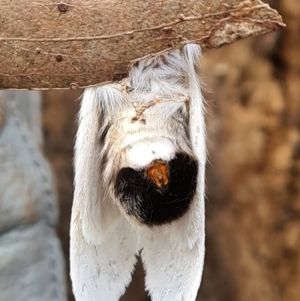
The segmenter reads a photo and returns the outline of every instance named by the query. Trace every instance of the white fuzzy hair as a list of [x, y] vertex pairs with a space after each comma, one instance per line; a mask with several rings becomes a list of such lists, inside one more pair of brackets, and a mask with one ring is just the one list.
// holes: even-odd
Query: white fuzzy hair
[[[198, 72], [201, 54], [199, 45], [185, 45], [182, 50], [174, 50], [167, 53], [142, 60], [134, 65], [129, 76], [122, 84], [116, 83], [85, 90], [79, 117], [79, 126], [75, 148], [75, 188], [71, 227], [71, 275], [74, 293], [77, 301], [117, 301], [124, 292], [131, 279], [137, 253], [142, 250], [141, 255], [146, 272], [146, 287], [153, 301], [193, 301], [196, 297], [202, 274], [204, 258], [204, 203], [206, 150], [205, 143], [204, 102], [201, 91]], [[118, 205], [112, 192], [115, 175], [124, 165], [139, 169], [158, 157], [169, 161], [178, 150], [191, 154], [198, 162], [198, 169], [197, 189], [190, 209], [183, 217], [167, 225], [149, 228], [132, 223]], [[148, 105], [143, 114], [146, 124], [139, 122], [127, 122], [138, 112], [134, 106]], [[106, 133], [106, 140], [102, 139]]]

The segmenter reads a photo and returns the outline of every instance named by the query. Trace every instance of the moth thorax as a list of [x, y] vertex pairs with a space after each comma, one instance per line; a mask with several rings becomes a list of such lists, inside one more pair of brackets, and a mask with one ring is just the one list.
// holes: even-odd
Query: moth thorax
[[188, 210], [194, 198], [196, 191], [198, 168], [198, 163], [193, 157], [187, 154], [177, 153], [173, 159], [166, 161], [160, 159], [152, 161], [149, 165], [139, 169], [135, 169], [131, 167], [125, 167], [120, 170], [117, 175], [114, 187], [114, 192], [118, 202], [123, 208], [127, 216], [141, 223], [149, 226], [167, 224], [183, 216]]

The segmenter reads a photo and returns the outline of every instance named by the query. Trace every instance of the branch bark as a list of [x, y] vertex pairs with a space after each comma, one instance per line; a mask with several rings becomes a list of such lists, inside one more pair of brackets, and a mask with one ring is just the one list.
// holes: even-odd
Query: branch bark
[[193, 0], [159, 0], [153, 1], [131, 0], [68, 0], [59, 3], [48, 0], [2, 0], [0, 4], [0, 89], [31, 89], [80, 88], [121, 79], [127, 74], [133, 62], [146, 56], [178, 48], [187, 43], [196, 43], [207, 49], [214, 49], [248, 36], [266, 33], [285, 26], [280, 15], [274, 10], [259, 0], [209, 0], [205, 1]]

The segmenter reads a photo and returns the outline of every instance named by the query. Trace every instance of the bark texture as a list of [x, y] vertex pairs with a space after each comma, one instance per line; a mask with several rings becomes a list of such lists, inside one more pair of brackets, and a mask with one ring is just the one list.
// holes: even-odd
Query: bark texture
[[0, 5], [0, 89], [20, 89], [79, 88], [120, 79], [126, 75], [133, 61], [137, 60], [149, 55], [179, 47], [184, 44], [191, 42], [198, 43], [208, 49], [217, 48], [225, 44], [229, 44], [239, 39], [272, 31], [284, 25], [281, 18], [277, 12], [259, 0], [209, 0], [205, 1], [191, 0], [168, 0], [144, 1], [130, 0], [126, 1], [116, 0], [68, 0], [59, 3], [47, 0], [19, 0], [9, 1], [3, 0]]

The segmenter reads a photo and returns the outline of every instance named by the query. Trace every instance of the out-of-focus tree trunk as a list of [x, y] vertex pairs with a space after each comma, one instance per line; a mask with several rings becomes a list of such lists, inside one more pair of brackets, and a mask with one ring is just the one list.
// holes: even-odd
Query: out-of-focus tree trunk
[[210, 162], [207, 167], [208, 190], [207, 205], [207, 253], [204, 278], [200, 292], [199, 300], [266, 301], [293, 301], [300, 300], [300, 120], [300, 58], [299, 54], [300, 44], [299, 36], [300, 28], [300, 2], [296, 0], [283, 0], [278, 3], [278, 7], [289, 27], [278, 37], [274, 34], [245, 41], [211, 53], [203, 60], [204, 72], [211, 80], [209, 85], [214, 91], [214, 97], [208, 104], [208, 127]]
[[41, 154], [42, 135], [41, 120], [41, 93], [29, 91], [0, 92], [0, 223], [0, 301], [23, 300], [63, 301], [67, 300], [66, 289], [66, 276], [63, 255], [56, 231], [58, 211], [57, 196], [52, 174], [49, 164]]
[[74, 139], [77, 129], [77, 125], [75, 122], [76, 116], [80, 103], [78, 99], [82, 91], [49, 91], [44, 92], [43, 113], [44, 145], [44, 151], [50, 162], [57, 178], [57, 188], [59, 195], [60, 209], [58, 233], [62, 241], [62, 246], [66, 261], [68, 280], [68, 294], [69, 300], [74, 300], [71, 289], [71, 285], [69, 275], [69, 232], [73, 194], [73, 168], [72, 164], [73, 152], [73, 145]]
[[25, 121], [28, 128], [33, 134], [38, 145], [42, 146], [43, 142], [41, 118], [42, 93], [38, 91], [5, 91], [1, 94], [7, 101], [12, 102], [15, 107], [16, 105], [17, 111], [21, 112], [22, 118]]

